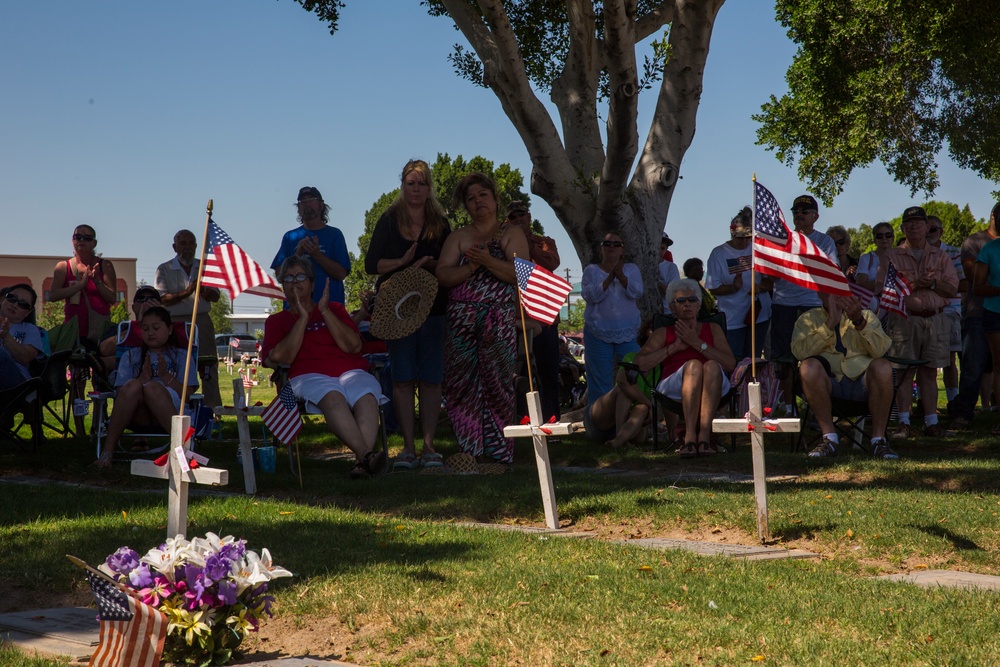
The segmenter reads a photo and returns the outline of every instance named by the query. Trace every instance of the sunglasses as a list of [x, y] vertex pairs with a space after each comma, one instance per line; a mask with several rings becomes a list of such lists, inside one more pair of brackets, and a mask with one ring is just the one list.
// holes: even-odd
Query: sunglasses
[[282, 284], [291, 284], [294, 282], [305, 282], [308, 278], [307, 274], [301, 273], [293, 275], [285, 275], [282, 279]]
[[815, 210], [811, 208], [795, 207], [791, 209], [792, 214], [797, 214], [801, 213], [804, 214]]
[[938, 227], [931, 227], [927, 230], [929, 234], [937, 233], [942, 231], [942, 228]]
[[79, 233], [73, 235], [73, 240], [76, 241], [90, 242], [96, 240], [96, 236], [91, 234], [77, 234]]
[[133, 302], [138, 304], [139, 303], [144, 303], [152, 301], [160, 301], [160, 297], [156, 295], [147, 294], [145, 295], [135, 297]]
[[31, 304], [25, 300], [19, 299], [16, 295], [12, 293], [7, 293], [4, 298], [8, 302], [14, 304], [22, 310], [27, 311], [32, 308]]
[[893, 239], [895, 234], [891, 233], [884, 233], [882, 234], [875, 234], [874, 237], [876, 239]]
[[688, 297], [678, 297], [674, 299], [674, 302], [678, 304], [691, 303], [697, 303], [699, 299], [695, 296], [690, 296]]
[[847, 243], [846, 239], [838, 239], [835, 241], [836, 245], [840, 246], [847, 245]]
[[620, 248], [624, 246], [623, 242], [619, 241], [610, 241], [604, 240], [606, 241], [602, 241], [601, 246], [603, 247]]
[[512, 220], [519, 217], [528, 215], [528, 211], [515, 211], [508, 214], [508, 220]]

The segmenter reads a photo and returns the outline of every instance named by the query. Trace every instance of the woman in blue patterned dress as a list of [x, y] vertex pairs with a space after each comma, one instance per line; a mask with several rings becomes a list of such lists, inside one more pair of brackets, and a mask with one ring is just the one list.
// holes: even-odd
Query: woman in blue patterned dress
[[503, 430], [514, 418], [514, 379], [516, 352], [515, 316], [516, 298], [516, 279], [513, 261], [515, 256], [527, 258], [530, 250], [521, 229], [498, 220], [495, 183], [484, 174], [474, 173], [464, 178], [456, 188], [456, 202], [464, 206], [472, 218], [472, 223], [451, 233], [443, 246], [436, 271], [440, 286], [450, 289], [447, 310], [448, 333], [445, 350], [444, 400], [449, 417], [462, 450], [484, 461], [513, 462], [513, 440], [503, 437]]

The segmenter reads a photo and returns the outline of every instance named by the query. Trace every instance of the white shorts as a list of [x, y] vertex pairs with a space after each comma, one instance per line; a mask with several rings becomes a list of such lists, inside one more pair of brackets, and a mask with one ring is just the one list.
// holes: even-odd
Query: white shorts
[[290, 379], [291, 386], [297, 397], [318, 408], [319, 404], [326, 395], [332, 391], [342, 394], [351, 408], [364, 396], [368, 394], [373, 395], [380, 404], [388, 401], [381, 393], [381, 387], [377, 379], [371, 374], [363, 370], [353, 370], [344, 373], [338, 377], [333, 377], [323, 374], [312, 373], [300, 375]]
[[[667, 377], [661, 380], [657, 385], [656, 389], [660, 393], [675, 401], [680, 402], [682, 399], [683, 366]], [[720, 398], [728, 393], [730, 389], [730, 383], [729, 378], [720, 365], [719, 367], [722, 378]]]

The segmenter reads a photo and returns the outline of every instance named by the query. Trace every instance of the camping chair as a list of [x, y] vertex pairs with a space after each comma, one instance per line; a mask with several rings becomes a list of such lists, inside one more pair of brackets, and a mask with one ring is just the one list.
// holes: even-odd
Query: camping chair
[[[127, 428], [120, 441], [116, 458], [123, 454], [125, 458], [138, 458], [159, 454], [170, 447], [170, 433], [155, 426], [135, 429]], [[93, 426], [92, 433], [96, 448], [96, 456], [100, 456], [110, 417], [107, 401], [114, 399], [115, 391], [96, 391], [89, 394], [89, 398], [94, 404]], [[198, 393], [189, 394], [185, 411], [191, 415], [196, 441], [204, 439], [211, 432], [212, 422], [212, 411], [202, 405], [202, 395]], [[142, 345], [138, 324], [133, 321], [122, 321], [118, 326], [116, 356], [119, 363], [127, 350]], [[191, 355], [198, 357], [197, 326], [182, 322], [174, 322], [174, 334], [180, 348], [187, 348], [189, 334], [195, 337]], [[125, 448], [124, 443], [126, 438], [163, 441], [138, 452]], [[117, 371], [112, 371], [110, 378], [112, 385]]]
[[0, 392], [0, 436], [9, 440], [23, 449], [34, 452], [39, 440], [40, 430], [33, 428], [31, 440], [22, 437], [19, 432], [26, 419], [21, 414], [32, 409], [31, 398], [36, 391], [41, 382], [41, 378], [33, 377], [12, 388]]
[[[385, 453], [387, 462], [384, 469], [374, 474], [382, 474], [390, 469], [388, 450], [388, 442], [385, 406], [390, 402], [383, 392], [382, 399], [378, 401], [379, 425], [374, 451], [380, 450]], [[264, 365], [274, 369], [271, 379], [279, 393], [288, 381], [288, 374], [290, 366], [283, 364], [276, 366], [268, 366], [266, 360]], [[318, 407], [307, 403], [304, 399], [298, 398], [298, 405], [300, 415], [313, 414], [322, 414]], [[369, 372], [379, 379], [381, 368], [378, 364], [389, 359], [387, 353], [383, 359], [372, 359], [373, 355], [367, 355], [369, 363]], [[297, 462], [289, 443], [282, 443], [286, 446], [290, 467], [294, 475], [300, 475]]]
[[[857, 448], [870, 454], [870, 433], [866, 433], [865, 429], [870, 413], [867, 401], [856, 401], [831, 397], [832, 418], [838, 437], [842, 443], [850, 443]], [[805, 408], [801, 412], [801, 425], [798, 437], [793, 440], [792, 451], [809, 450], [819, 442], [823, 435], [817, 427], [814, 431], [815, 436], [806, 442], [806, 433], [815, 424], [810, 407], [802, 390], [797, 361], [789, 361], [790, 354], [782, 358], [785, 363], [792, 363], [794, 370], [794, 389], [796, 397], [802, 397]], [[908, 369], [926, 364], [926, 360], [907, 359], [885, 355], [884, 358], [893, 364], [893, 403], [889, 411], [895, 410], [895, 396], [903, 377]], [[904, 367], [897, 369], [897, 365]]]
[[49, 404], [58, 400], [65, 407], [65, 399], [68, 389], [68, 382], [66, 376], [66, 369], [71, 350], [64, 350], [42, 359], [36, 359], [29, 364], [31, 379], [0, 395], [0, 401], [11, 396], [12, 404], [6, 404], [0, 416], [6, 419], [9, 426], [2, 428], [6, 435], [19, 444], [26, 446], [28, 442], [16, 435], [23, 425], [30, 425], [33, 434], [31, 444], [32, 449], [36, 448], [44, 438], [44, 431], [47, 429], [61, 436], [73, 435], [64, 411], [55, 409]]

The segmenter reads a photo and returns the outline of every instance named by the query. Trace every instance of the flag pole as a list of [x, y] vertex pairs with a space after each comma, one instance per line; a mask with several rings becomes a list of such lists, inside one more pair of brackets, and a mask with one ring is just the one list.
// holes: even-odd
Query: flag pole
[[[518, 292], [518, 302], [522, 327], [522, 333], [524, 341], [525, 361], [528, 373], [529, 385], [529, 392], [534, 392], [531, 368], [531, 363], [529, 345], [526, 326], [524, 308], [520, 286], [520, 283], [516, 281]], [[516, 252], [514, 254], [515, 260], [517, 257]]]
[[757, 382], [756, 375], [756, 346], [755, 335], [756, 327], [755, 298], [756, 291], [755, 278], [755, 258], [754, 247], [756, 231], [756, 173], [754, 172], [752, 178], [752, 201], [751, 239], [750, 310], [751, 318], [750, 316], [751, 358], [751, 378], [753, 382]]
[[191, 321], [192, 325], [188, 338], [184, 369], [184, 377], [179, 410], [179, 416], [183, 416], [187, 397], [189, 377], [190, 363], [193, 350], [194, 339], [201, 287], [207, 249], [207, 235], [213, 209], [213, 200], [209, 198], [206, 209], [206, 218], [201, 247], [200, 257], [193, 302]]

